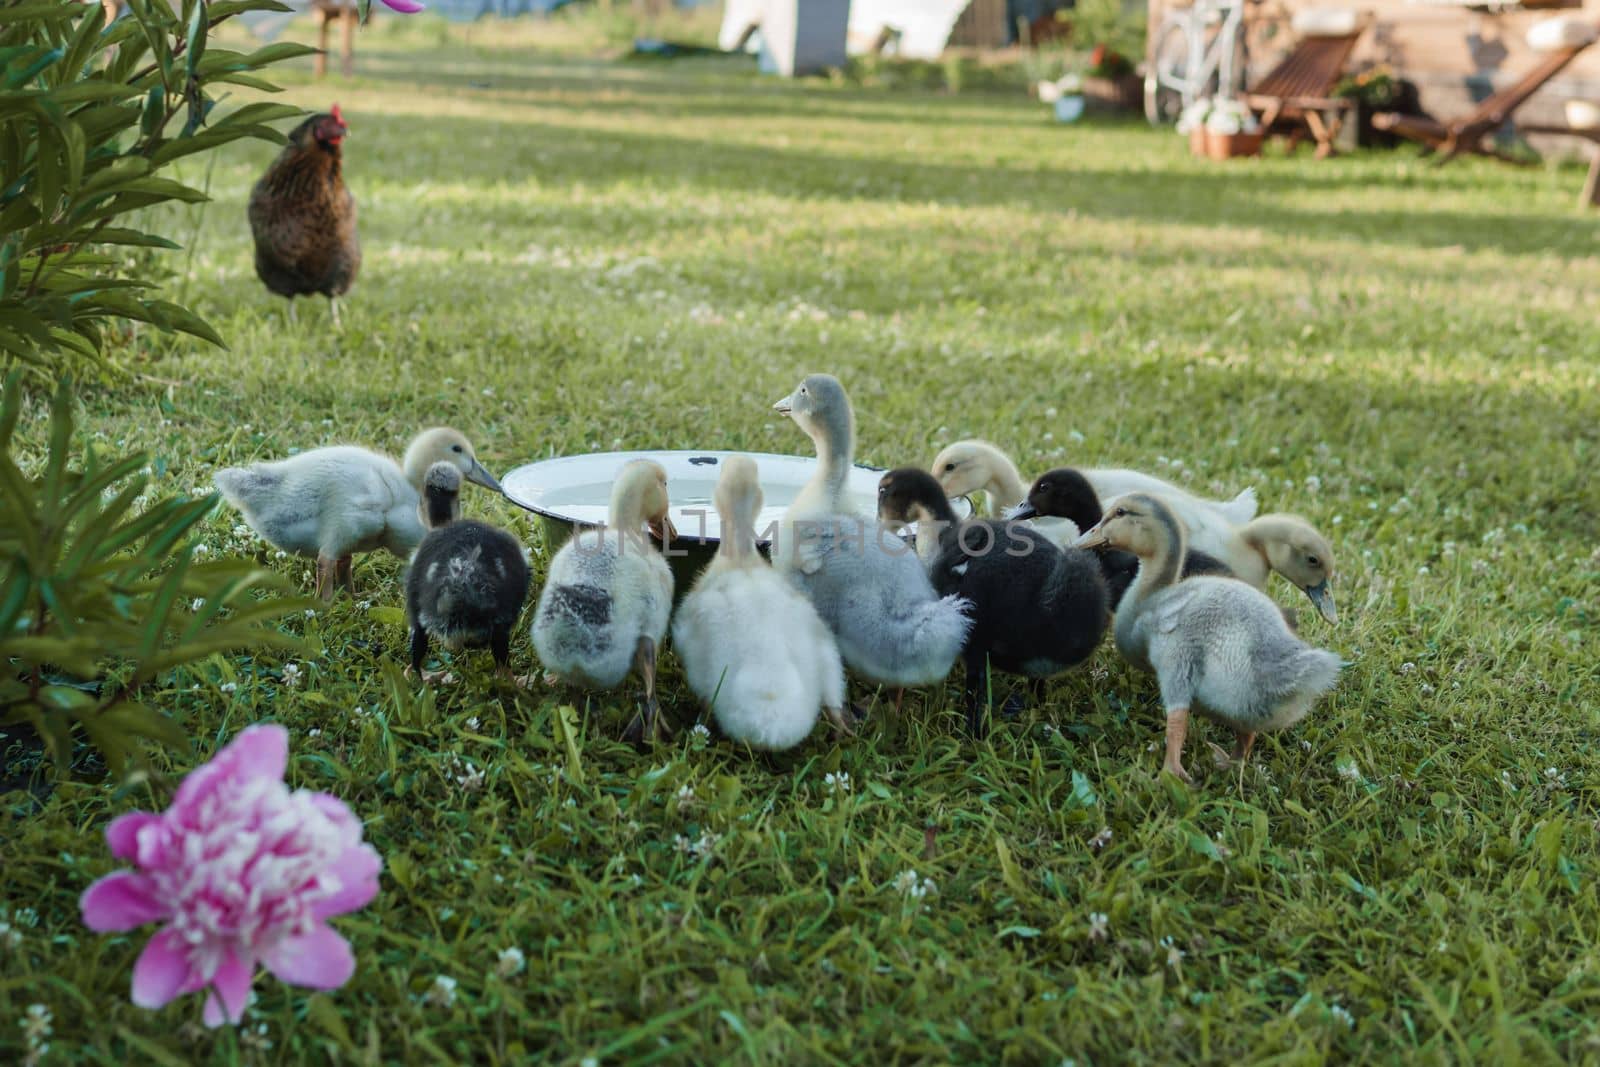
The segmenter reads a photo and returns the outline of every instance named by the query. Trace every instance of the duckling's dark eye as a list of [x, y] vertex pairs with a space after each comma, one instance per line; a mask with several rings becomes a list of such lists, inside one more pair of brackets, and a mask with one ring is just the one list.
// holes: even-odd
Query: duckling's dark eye
[[1315, 568], [1321, 566], [1321, 563], [1318, 557], [1314, 555], [1308, 556], [1306, 561], [1309, 566]]
[[1113, 517], [1125, 517], [1128, 513], [1126, 509], [1122, 507], [1116, 507], [1112, 513]]
[[957, 464], [953, 462], [950, 462], [945, 465], [944, 470], [946, 472], [952, 472], [957, 468]]
[[461, 453], [463, 450], [460, 445], [456, 445], [451, 448], [456, 453]]

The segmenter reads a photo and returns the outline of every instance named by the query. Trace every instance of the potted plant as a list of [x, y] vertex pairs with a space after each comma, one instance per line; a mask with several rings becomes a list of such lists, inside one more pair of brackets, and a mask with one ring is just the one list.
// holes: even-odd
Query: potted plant
[[1229, 99], [1213, 100], [1204, 124], [1206, 153], [1212, 159], [1224, 159], [1259, 155], [1264, 138], [1264, 132], [1252, 111], [1241, 102]]
[[1359, 73], [1345, 76], [1336, 86], [1333, 93], [1335, 97], [1353, 101], [1355, 108], [1357, 142], [1364, 146], [1393, 146], [1399, 144], [1403, 139], [1394, 134], [1378, 130], [1372, 125], [1372, 116], [1378, 112], [1393, 111], [1407, 112], [1415, 109], [1405, 105], [1403, 98], [1406, 87], [1387, 65], [1380, 64]]
[[1068, 73], [1053, 81], [1040, 81], [1036, 88], [1039, 100], [1053, 107], [1056, 119], [1061, 122], [1074, 122], [1083, 114], [1085, 106], [1081, 79], [1076, 73]]
[[1191, 154], [1198, 157], [1207, 155], [1206, 142], [1206, 122], [1211, 112], [1212, 102], [1209, 98], [1202, 98], [1184, 109], [1175, 125], [1178, 135], [1187, 137]]
[[1136, 73], [1133, 64], [1127, 57], [1102, 42], [1093, 49], [1083, 80], [1083, 93], [1090, 102], [1114, 109], [1139, 109], [1142, 105], [1143, 83]]

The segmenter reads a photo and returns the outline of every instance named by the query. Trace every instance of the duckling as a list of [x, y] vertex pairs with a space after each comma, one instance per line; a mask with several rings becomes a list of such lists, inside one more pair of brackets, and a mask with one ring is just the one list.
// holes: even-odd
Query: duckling
[[509, 657], [511, 635], [528, 592], [531, 576], [519, 542], [509, 533], [488, 523], [460, 519], [461, 470], [450, 462], [433, 463], [425, 476], [419, 509], [421, 521], [429, 531], [413, 557], [405, 579], [407, 613], [411, 628], [410, 663], [405, 674], [420, 673], [424, 682], [435, 681], [439, 673], [422, 669], [433, 636], [452, 649], [490, 646], [500, 676], [510, 678]]
[[712, 710], [723, 733], [756, 749], [780, 751], [798, 745], [813, 731], [821, 707], [840, 734], [853, 732], [844, 712], [845, 690], [843, 667], [835, 640], [807, 598], [762, 559], [756, 548], [755, 523], [763, 498], [755, 462], [745, 455], [725, 460], [714, 498], [723, 528], [717, 555], [700, 575], [679, 606], [672, 628], [674, 645], [691, 689]]
[[[1165, 495], [1188, 530], [1190, 547], [1224, 560], [1227, 540], [1234, 527], [1249, 521], [1258, 510], [1254, 490], [1246, 489], [1229, 502], [1216, 502], [1196, 497], [1172, 483], [1135, 471], [1123, 469], [1086, 469], [1082, 471], [1100, 500], [1107, 500], [1131, 492], [1153, 492]], [[959, 496], [981, 489], [988, 491], [996, 511], [1022, 503], [1027, 489], [1014, 464], [998, 447], [983, 441], [968, 440], [947, 446], [936, 458], [932, 470], [949, 496]]]
[[337, 583], [353, 594], [352, 554], [383, 548], [404, 559], [421, 543], [427, 531], [418, 518], [419, 496], [426, 471], [436, 462], [450, 462], [470, 481], [501, 493], [501, 485], [477, 460], [468, 440], [456, 430], [441, 427], [423, 431], [409, 446], [401, 466], [388, 456], [356, 446], [330, 446], [301, 453], [282, 460], [220, 470], [213, 479], [216, 486], [256, 533], [282, 551], [317, 558], [316, 593], [331, 601]]
[[924, 534], [937, 530], [938, 546], [928, 565], [935, 592], [958, 596], [972, 603], [972, 625], [962, 652], [969, 733], [975, 737], [983, 735], [982, 697], [986, 669], [998, 669], [1033, 679], [1036, 696], [1043, 679], [1062, 672], [1088, 658], [1104, 637], [1109, 617], [1107, 586], [1094, 553], [1076, 548], [1059, 550], [1049, 539], [1021, 522], [972, 520], [958, 525], [954, 510], [935, 477], [917, 468], [900, 468], [884, 475], [879, 486], [879, 516], [888, 522], [918, 522], [918, 550], [928, 560]]
[[553, 558], [538, 604], [530, 635], [541, 662], [560, 679], [591, 689], [611, 690], [636, 667], [645, 685], [644, 707], [625, 730], [624, 739], [637, 743], [666, 736], [654, 693], [657, 650], [666, 632], [672, 604], [674, 577], [662, 552], [640, 535], [644, 525], [665, 545], [677, 534], [668, 515], [667, 474], [655, 461], [637, 459], [623, 465], [613, 486], [607, 524], [597, 530], [578, 530]]
[[[1060, 516], [1086, 531], [1099, 523], [1103, 515], [1099, 498], [1083, 473], [1073, 468], [1057, 468], [1039, 477], [1030, 489], [1026, 499], [1007, 513], [1011, 518], [1026, 519], [1035, 516]], [[1114, 611], [1135, 579], [1139, 567], [1138, 558], [1131, 553], [1106, 546], [1091, 550], [1098, 556], [1110, 593], [1110, 607]], [[1190, 549], [1185, 554], [1181, 574], [1183, 578], [1206, 574], [1228, 577], [1234, 574], [1223, 562], [1201, 551]]]
[[1117, 611], [1114, 630], [1117, 649], [1131, 664], [1156, 674], [1168, 720], [1164, 769], [1184, 781], [1190, 780], [1181, 763], [1190, 710], [1228, 726], [1235, 734], [1234, 760], [1245, 760], [1258, 733], [1285, 729], [1303, 718], [1318, 699], [1335, 685], [1343, 663], [1334, 653], [1307, 645], [1291, 632], [1275, 604], [1263, 593], [1245, 582], [1206, 575], [1178, 581], [1179, 564], [1185, 549], [1185, 529], [1167, 500], [1159, 494], [1133, 493], [1114, 500], [1102, 521], [1082, 536], [1081, 546], [1112, 545], [1132, 552], [1141, 559], [1138, 577]]
[[[1238, 578], [1265, 591], [1269, 573], [1277, 571], [1304, 592], [1330, 624], [1338, 620], [1329, 584], [1334, 569], [1333, 550], [1325, 538], [1304, 520], [1284, 513], [1260, 516], [1230, 532], [1223, 542], [1224, 554], [1220, 557], [1191, 548], [1184, 557], [1181, 578], [1204, 574]], [[1021, 519], [1034, 514], [1065, 516], [1087, 529], [1100, 521], [1100, 504], [1082, 473], [1066, 467], [1043, 474], [1030, 489], [1027, 500], [1007, 514]], [[1137, 570], [1136, 557], [1116, 549], [1102, 549], [1115, 604], [1119, 602]], [[1291, 629], [1299, 629], [1296, 613], [1284, 607], [1283, 614]]]
[[844, 387], [831, 375], [813, 373], [773, 407], [788, 416], [815, 441], [818, 459], [817, 471], [783, 515], [773, 556], [779, 572], [800, 588], [835, 635], [844, 663], [868, 682], [900, 688], [936, 683], [947, 675], [963, 645], [970, 624], [966, 614], [969, 604], [957, 596], [939, 598], [914, 553], [896, 536], [878, 527], [875, 520], [856, 512], [845, 491], [854, 451], [854, 418]]

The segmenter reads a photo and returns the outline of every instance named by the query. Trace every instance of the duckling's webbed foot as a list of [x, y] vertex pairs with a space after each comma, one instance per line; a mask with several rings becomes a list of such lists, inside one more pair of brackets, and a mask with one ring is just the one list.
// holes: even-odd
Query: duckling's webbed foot
[[849, 709], [835, 707], [825, 708], [824, 713], [833, 729], [835, 736], [840, 738], [857, 736], [854, 727], [859, 720], [852, 721], [857, 710], [854, 706]]
[[1184, 705], [1167, 709], [1166, 751], [1163, 769], [1185, 783], [1191, 783], [1192, 779], [1182, 765], [1182, 752], [1186, 736], [1190, 708]]

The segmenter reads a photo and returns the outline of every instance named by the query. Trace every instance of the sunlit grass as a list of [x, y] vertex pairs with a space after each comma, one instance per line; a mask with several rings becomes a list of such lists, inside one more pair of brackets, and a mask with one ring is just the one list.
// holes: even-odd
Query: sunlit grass
[[[453, 661], [465, 684], [421, 698], [393, 675], [404, 645], [397, 561], [358, 562], [360, 596], [293, 624], [323, 648], [300, 689], [283, 688], [278, 659], [239, 657], [170, 678], [160, 700], [208, 752], [247, 721], [282, 721], [294, 734], [293, 780], [348, 799], [389, 864], [378, 901], [346, 922], [361, 962], [349, 987], [314, 999], [264, 981], [245, 1036], [199, 1034], [195, 1002], [147, 1015], [125, 1001], [138, 940], [85, 934], [76, 895], [110, 864], [99, 833], [113, 812], [165, 802], [167, 790], [77, 782], [5, 798], [5, 916], [22, 940], [0, 956], [0, 1051], [29, 1002], [52, 1007], [59, 1056], [93, 1062], [493, 1061], [710, 1062], [1578, 1062], [1600, 1055], [1596, 817], [1600, 531], [1592, 472], [1600, 455], [1600, 248], [1574, 166], [1514, 170], [1468, 161], [1439, 170], [1409, 152], [1217, 165], [1188, 159], [1178, 138], [1128, 122], [1055, 127], [1036, 105], [1007, 97], [873, 92], [756, 80], [745, 62], [621, 63], [574, 56], [592, 25], [444, 28], [390, 19], [362, 40], [360, 77], [317, 84], [293, 71], [285, 98], [311, 108], [338, 99], [352, 125], [347, 171], [360, 202], [365, 265], [336, 332], [321, 301], [301, 302], [295, 324], [253, 278], [243, 203], [271, 148], [232, 148], [208, 175], [214, 204], [154, 221], [184, 239], [199, 226], [191, 271], [173, 282], [231, 342], [228, 352], [190, 345], [135, 365], [143, 380], [84, 393], [85, 431], [121, 448], [152, 450], [172, 492], [206, 486], [215, 467], [347, 439], [398, 451], [420, 426], [454, 423], [497, 472], [542, 456], [602, 449], [704, 447], [803, 452], [805, 440], [769, 406], [812, 369], [840, 374], [858, 403], [861, 458], [882, 465], [923, 462], [960, 435], [996, 439], [1031, 473], [1062, 463], [1138, 466], [1223, 496], [1254, 484], [1268, 509], [1300, 511], [1335, 539], [1341, 624], [1329, 628], [1300, 606], [1307, 634], [1352, 663], [1330, 701], [1232, 777], [1195, 752], [1192, 792], [1157, 779], [1158, 696], [1109, 649], [981, 746], [960, 737], [955, 690], [923, 693], [846, 745], [820, 735], [790, 756], [758, 759], [688, 733], [696, 708], [670, 656], [661, 685], [681, 740], [643, 756], [616, 744], [629, 696], [598, 699], [567, 747], [555, 700], [493, 689], [484, 657]], [[214, 550], [255, 553], [309, 585], [309, 567], [276, 561], [220, 511], [204, 533]], [[515, 529], [544, 558], [538, 526], [476, 490], [466, 507]], [[460, 981], [453, 1007], [424, 1000], [436, 974]], [[495, 977], [497, 952], [524, 950], [526, 973]], [[525, 638], [512, 652], [518, 672], [537, 666]], [[486, 775], [482, 788], [464, 787], [461, 759]]]

